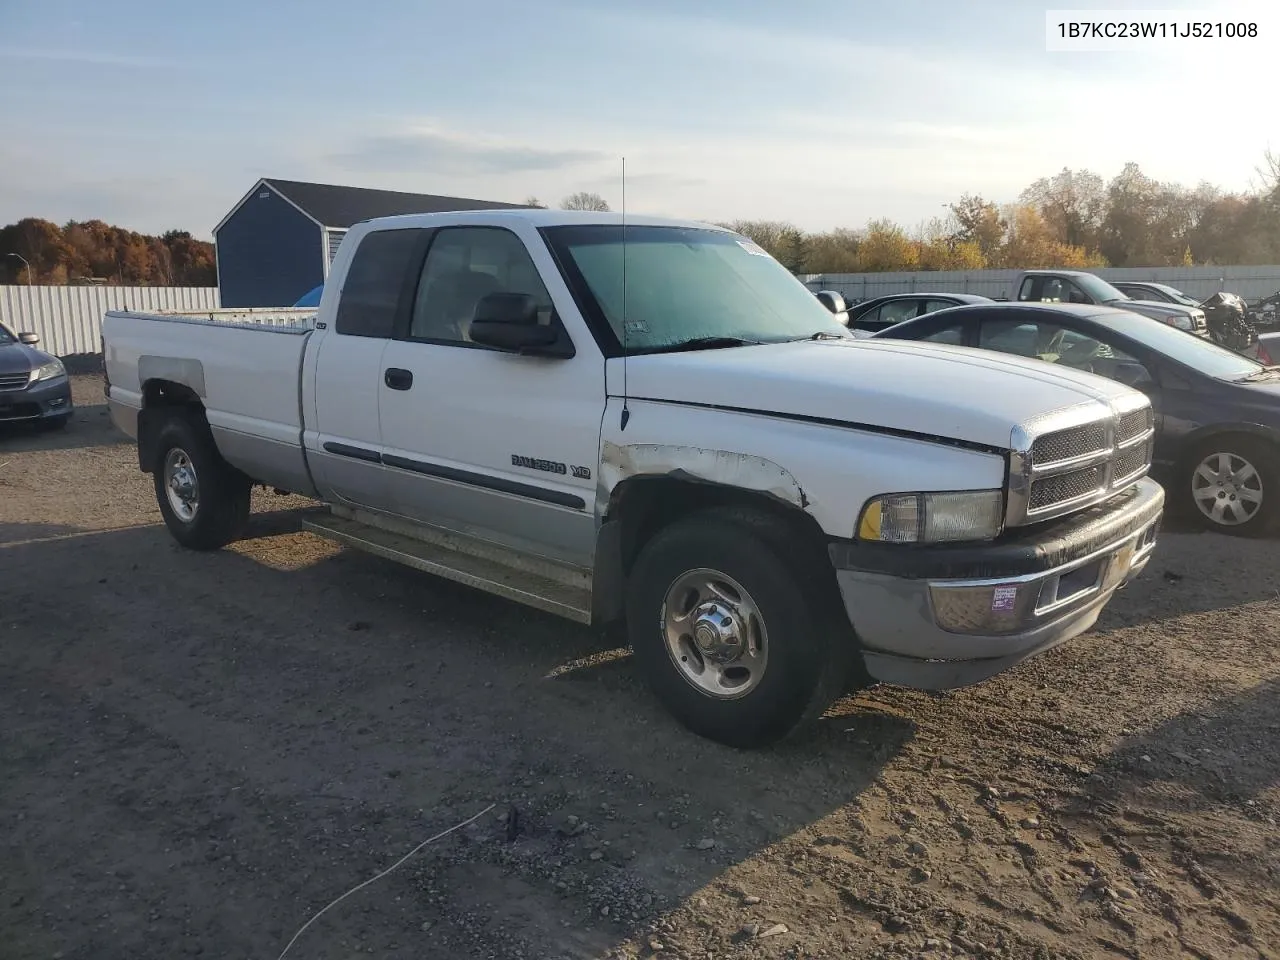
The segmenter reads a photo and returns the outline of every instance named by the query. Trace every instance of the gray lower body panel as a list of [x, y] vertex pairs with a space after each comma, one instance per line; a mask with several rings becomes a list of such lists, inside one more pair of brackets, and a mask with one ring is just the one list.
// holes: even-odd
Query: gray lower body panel
[[866, 671], [874, 680], [920, 689], [939, 690], [966, 686], [986, 680], [1027, 659], [1057, 646], [1090, 629], [1112, 596], [1144, 569], [1154, 547], [1158, 519], [1083, 559], [1032, 575], [976, 580], [929, 580], [880, 575], [863, 571], [837, 570], [837, 578], [846, 611], [859, 639]]

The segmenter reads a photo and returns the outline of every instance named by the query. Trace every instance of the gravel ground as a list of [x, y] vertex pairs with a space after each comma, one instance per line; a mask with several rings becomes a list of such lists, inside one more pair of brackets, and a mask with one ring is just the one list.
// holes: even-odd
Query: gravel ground
[[1096, 631], [982, 686], [935, 696], [880, 686], [840, 702], [809, 735], [766, 752], [738, 753], [697, 739], [675, 726], [634, 677], [624, 653], [597, 634], [299, 533], [307, 502], [260, 495], [250, 538], [212, 556], [180, 551], [167, 535], [132, 448], [109, 428], [97, 378], [77, 377], [78, 416], [62, 435], [0, 434], [0, 958], [277, 958], [295, 931], [320, 908], [436, 833], [496, 803], [481, 820], [429, 846], [394, 873], [339, 903], [301, 935], [289, 958], [919, 957], [1231, 959], [1280, 956], [1280, 572], [1275, 544], [1167, 531], [1146, 574], [1113, 602]]

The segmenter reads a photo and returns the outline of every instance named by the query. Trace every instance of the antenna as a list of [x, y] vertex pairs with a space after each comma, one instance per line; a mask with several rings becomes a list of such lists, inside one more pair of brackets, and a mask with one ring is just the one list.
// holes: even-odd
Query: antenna
[[620, 422], [620, 431], [625, 429], [629, 421], [627, 368], [628, 364], [628, 334], [626, 274], [627, 262], [626, 197], [626, 163], [624, 155], [621, 162], [622, 167], [621, 202], [621, 231], [622, 235], [621, 252], [622, 259], [621, 274], [623, 345], [622, 369], [623, 373], [623, 403]]

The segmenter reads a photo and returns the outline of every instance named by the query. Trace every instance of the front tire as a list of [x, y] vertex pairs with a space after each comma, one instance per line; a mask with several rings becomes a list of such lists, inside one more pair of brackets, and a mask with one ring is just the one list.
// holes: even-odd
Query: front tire
[[660, 701], [684, 725], [697, 734], [729, 746], [752, 749], [779, 740], [821, 714], [840, 693], [848, 676], [839, 633], [820, 591], [821, 576], [806, 576], [808, 564], [796, 562], [796, 538], [766, 515], [737, 511], [738, 515], [712, 512], [681, 520], [657, 533], [642, 550], [629, 577], [627, 603], [628, 631], [636, 663]]
[[169, 417], [156, 436], [154, 481], [157, 501], [171, 535], [184, 547], [201, 551], [216, 550], [232, 542], [242, 534], [247, 524], [250, 511], [251, 483], [221, 457], [206, 424], [189, 414], [181, 413]]
[[1205, 528], [1230, 535], [1245, 536], [1266, 535], [1280, 529], [1280, 451], [1273, 445], [1252, 437], [1226, 434], [1200, 443], [1189, 457], [1183, 473], [1184, 495], [1191, 512]]

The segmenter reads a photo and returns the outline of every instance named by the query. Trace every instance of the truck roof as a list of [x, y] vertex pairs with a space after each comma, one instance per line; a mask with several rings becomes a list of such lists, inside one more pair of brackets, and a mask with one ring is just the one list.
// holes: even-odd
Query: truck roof
[[1037, 268], [1020, 271], [1025, 275], [1043, 275], [1066, 276], [1096, 276], [1086, 271], [1071, 269]]
[[[407, 214], [371, 219], [356, 225], [368, 229], [416, 226], [427, 227], [460, 222], [499, 225], [521, 222], [540, 227], [582, 225], [620, 225], [624, 223], [623, 214], [614, 212], [572, 211], [532, 208], [513, 209], [480, 209], [421, 214]], [[624, 218], [627, 226], [658, 226], [679, 227], [731, 232], [714, 224], [691, 220], [629, 214]]]

